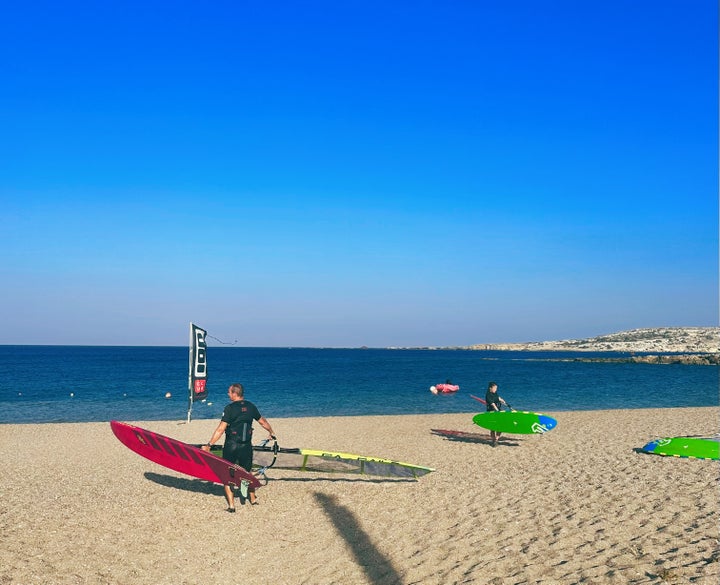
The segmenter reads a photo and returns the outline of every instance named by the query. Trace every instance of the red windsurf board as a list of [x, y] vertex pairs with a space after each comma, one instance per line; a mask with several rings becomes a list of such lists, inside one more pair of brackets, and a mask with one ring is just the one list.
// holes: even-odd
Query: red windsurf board
[[138, 454], [158, 464], [173, 470], [201, 479], [215, 483], [239, 486], [243, 480], [247, 480], [253, 488], [261, 487], [260, 481], [253, 475], [241, 467], [192, 445], [142, 428], [118, 421], [111, 421], [111, 428], [116, 437], [127, 447]]

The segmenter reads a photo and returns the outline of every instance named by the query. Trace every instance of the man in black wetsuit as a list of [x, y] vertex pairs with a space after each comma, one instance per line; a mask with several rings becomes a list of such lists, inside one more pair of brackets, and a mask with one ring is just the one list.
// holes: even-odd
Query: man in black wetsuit
[[[270, 424], [260, 413], [254, 404], [244, 399], [244, 389], [241, 383], [233, 383], [228, 390], [228, 395], [231, 401], [225, 408], [221, 420], [208, 443], [201, 448], [207, 451], [225, 432], [225, 440], [223, 448], [223, 458], [251, 472], [253, 460], [252, 433], [252, 425], [255, 420], [268, 432], [271, 438], [275, 439], [274, 433]], [[233, 488], [229, 485], [225, 485], [225, 494], [229, 512], [235, 512]], [[252, 505], [258, 504], [254, 488], [249, 488], [248, 493], [249, 500]]]
[[[485, 399], [486, 405], [486, 409], [488, 412], [501, 410], [501, 405], [507, 405], [504, 399], [497, 394], [498, 385], [494, 382], [489, 382], [488, 388]], [[501, 434], [500, 432], [492, 431], [491, 432], [492, 447], [496, 446], [498, 440]]]

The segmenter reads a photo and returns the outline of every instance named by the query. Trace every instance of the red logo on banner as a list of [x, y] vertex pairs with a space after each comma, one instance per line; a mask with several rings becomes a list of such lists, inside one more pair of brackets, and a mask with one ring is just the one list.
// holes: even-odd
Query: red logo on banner
[[199, 380], [195, 380], [194, 387], [194, 391], [195, 395], [203, 394], [205, 391], [206, 385], [206, 381], [205, 379], [201, 379]]

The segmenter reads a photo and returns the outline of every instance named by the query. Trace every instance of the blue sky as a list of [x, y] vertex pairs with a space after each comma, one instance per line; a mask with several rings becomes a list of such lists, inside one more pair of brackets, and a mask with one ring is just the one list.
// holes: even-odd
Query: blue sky
[[184, 345], [191, 320], [220, 340], [246, 346], [416, 346], [580, 338], [640, 327], [718, 325], [718, 162], [717, 3], [709, 0], [450, 2], [129, 2], [18, 3], [5, 7], [0, 29], [0, 206], [3, 288], [1, 344]]

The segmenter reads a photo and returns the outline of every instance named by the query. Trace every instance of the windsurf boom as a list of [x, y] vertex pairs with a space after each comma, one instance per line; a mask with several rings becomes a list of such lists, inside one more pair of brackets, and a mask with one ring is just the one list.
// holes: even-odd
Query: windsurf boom
[[[276, 469], [282, 469], [306, 472], [337, 473], [405, 478], [417, 478], [433, 471], [432, 468], [382, 458], [319, 450], [276, 447], [261, 445], [254, 447], [254, 464], [263, 469], [271, 466]], [[221, 453], [222, 448], [214, 445], [212, 453]]]

